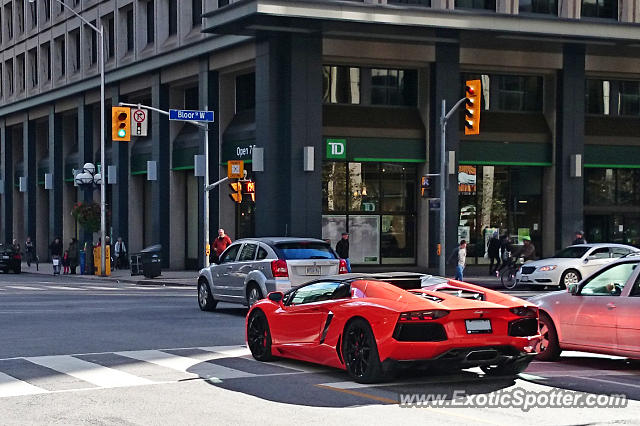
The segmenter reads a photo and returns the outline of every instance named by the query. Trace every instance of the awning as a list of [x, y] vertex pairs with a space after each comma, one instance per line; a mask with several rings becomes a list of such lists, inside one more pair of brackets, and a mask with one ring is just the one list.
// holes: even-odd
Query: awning
[[79, 164], [79, 154], [77, 145], [72, 148], [72, 152], [65, 157], [64, 162], [64, 175], [63, 177], [65, 182], [73, 182], [74, 178], [73, 173], [73, 169], [77, 169], [81, 168], [84, 164]]
[[200, 146], [203, 136], [198, 127], [188, 124], [183, 126], [173, 143], [172, 158], [172, 170], [190, 170], [194, 168], [194, 155], [199, 154], [200, 152]]
[[134, 175], [147, 173], [147, 161], [152, 161], [152, 151], [153, 143], [152, 138], [149, 137], [145, 138], [139, 138], [135, 141], [131, 150], [131, 174]]
[[43, 158], [38, 162], [37, 178], [37, 182], [40, 186], [45, 184], [45, 174], [50, 172], [50, 159], [48, 151]]
[[246, 164], [251, 162], [252, 154], [252, 150], [255, 145], [256, 139], [255, 110], [245, 110], [236, 114], [229, 125], [226, 129], [223, 135], [221, 162], [223, 164], [230, 160], [244, 160]]
[[640, 168], [640, 146], [620, 145], [585, 145], [584, 156], [584, 166], [596, 168]]

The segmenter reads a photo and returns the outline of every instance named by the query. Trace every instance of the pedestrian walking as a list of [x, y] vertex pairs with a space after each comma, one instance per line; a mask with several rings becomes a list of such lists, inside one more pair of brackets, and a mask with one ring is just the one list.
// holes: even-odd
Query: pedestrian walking
[[114, 246], [115, 264], [116, 269], [121, 269], [126, 267], [127, 251], [126, 245], [122, 239], [122, 237], [118, 237], [116, 242]]
[[[500, 256], [500, 244], [499, 235], [498, 231], [495, 231], [492, 236], [489, 240], [487, 248], [487, 251], [490, 262], [489, 271], [489, 275], [495, 275], [500, 268], [501, 263]], [[494, 260], [496, 264], [494, 269]]]
[[69, 273], [70, 265], [69, 252], [68, 250], [65, 250], [62, 258], [63, 274], [64, 275], [70, 274]]
[[27, 236], [25, 243], [25, 259], [28, 267], [30, 268], [31, 264], [34, 259], [35, 252], [35, 248], [30, 236]]
[[461, 240], [459, 246], [453, 250], [450, 256], [449, 255], [448, 263], [456, 263], [456, 271], [454, 279], [461, 281], [463, 280], [463, 274], [466, 263], [466, 254], [467, 256], [466, 247], [467, 245], [465, 240]]
[[349, 235], [347, 232], [343, 232], [340, 239], [336, 245], [336, 252], [340, 258], [345, 260], [348, 272], [351, 272], [351, 268], [349, 254]]
[[79, 257], [79, 253], [78, 248], [77, 239], [73, 237], [70, 241], [68, 248], [69, 258], [69, 262], [70, 274], [76, 274], [76, 269], [78, 265]]
[[585, 238], [584, 237], [584, 233], [582, 230], [578, 230], [575, 234], [575, 238], [572, 244], [574, 245], [587, 244], [587, 242]]
[[225, 233], [224, 229], [218, 229], [218, 237], [214, 239], [213, 246], [213, 250], [212, 254], [214, 254], [216, 260], [220, 258], [220, 256], [229, 245], [231, 245], [232, 241]]
[[49, 247], [51, 255], [53, 267], [53, 275], [60, 274], [61, 266], [61, 260], [63, 252], [63, 245], [61, 239], [58, 237], [56, 237]]

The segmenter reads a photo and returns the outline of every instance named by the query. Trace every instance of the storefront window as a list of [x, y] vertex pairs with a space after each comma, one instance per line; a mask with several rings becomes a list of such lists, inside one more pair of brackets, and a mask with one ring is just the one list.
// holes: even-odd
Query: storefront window
[[330, 240], [334, 247], [343, 232], [348, 231], [350, 235], [350, 256], [352, 264], [415, 264], [415, 252], [417, 171], [415, 165], [399, 163], [355, 162], [346, 163], [336, 162], [324, 162], [323, 167], [323, 238]]
[[619, 115], [628, 115], [635, 116], [640, 115], [640, 82], [634, 81], [620, 81], [619, 104]]
[[502, 235], [507, 231], [514, 244], [519, 244], [523, 236], [529, 236], [540, 251], [541, 211], [541, 169], [536, 167], [490, 166], [460, 165], [458, 178], [459, 210], [458, 238], [469, 241], [468, 250], [469, 262], [487, 262], [484, 258], [488, 242], [493, 233], [497, 231]]
[[618, 19], [618, 0], [582, 0], [581, 17], [592, 17], [599, 18]]
[[531, 112], [538, 112], [542, 111], [543, 78], [540, 76], [527, 76], [492, 74], [470, 74], [463, 74], [463, 81], [477, 79], [482, 80], [482, 89], [481, 106], [483, 110], [498, 111]]
[[415, 106], [417, 103], [417, 72], [413, 70], [383, 69], [371, 69], [371, 104], [376, 105], [394, 105]]

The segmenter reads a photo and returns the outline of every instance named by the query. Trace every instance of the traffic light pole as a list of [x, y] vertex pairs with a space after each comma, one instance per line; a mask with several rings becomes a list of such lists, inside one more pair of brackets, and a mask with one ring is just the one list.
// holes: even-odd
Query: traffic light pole
[[446, 273], [445, 271], [446, 265], [446, 209], [446, 178], [447, 174], [446, 165], [446, 126], [449, 119], [454, 112], [465, 102], [467, 98], [463, 96], [453, 107], [448, 113], [446, 110], [446, 100], [442, 98], [442, 109], [440, 122], [441, 132], [441, 138], [440, 177], [440, 226], [439, 231], [440, 246], [439, 269], [439, 275], [444, 277]]

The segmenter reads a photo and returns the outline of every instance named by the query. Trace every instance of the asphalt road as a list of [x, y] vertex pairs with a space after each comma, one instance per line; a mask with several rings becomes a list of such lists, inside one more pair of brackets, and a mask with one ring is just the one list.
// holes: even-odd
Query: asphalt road
[[[0, 423], [5, 424], [302, 424], [373, 423], [404, 424], [415, 422], [422, 424], [541, 424], [637, 424], [640, 420], [640, 365], [622, 359], [567, 352], [558, 363], [534, 363], [518, 378], [488, 378], [476, 369], [459, 372], [436, 371], [403, 373], [393, 381], [374, 386], [357, 385], [341, 371], [299, 362], [280, 360], [270, 363], [255, 362], [244, 345], [244, 308], [222, 303], [216, 312], [206, 314], [198, 309], [194, 289], [121, 285], [79, 278], [21, 274], [0, 276]], [[489, 399], [505, 392], [548, 395], [564, 391], [578, 391], [580, 399], [588, 396], [584, 392], [625, 394], [629, 400], [625, 408], [535, 408], [525, 411], [519, 406], [486, 407]], [[418, 408], [400, 407], [399, 400], [415, 394], [439, 395], [445, 401]], [[465, 401], [452, 408], [452, 401]]]

